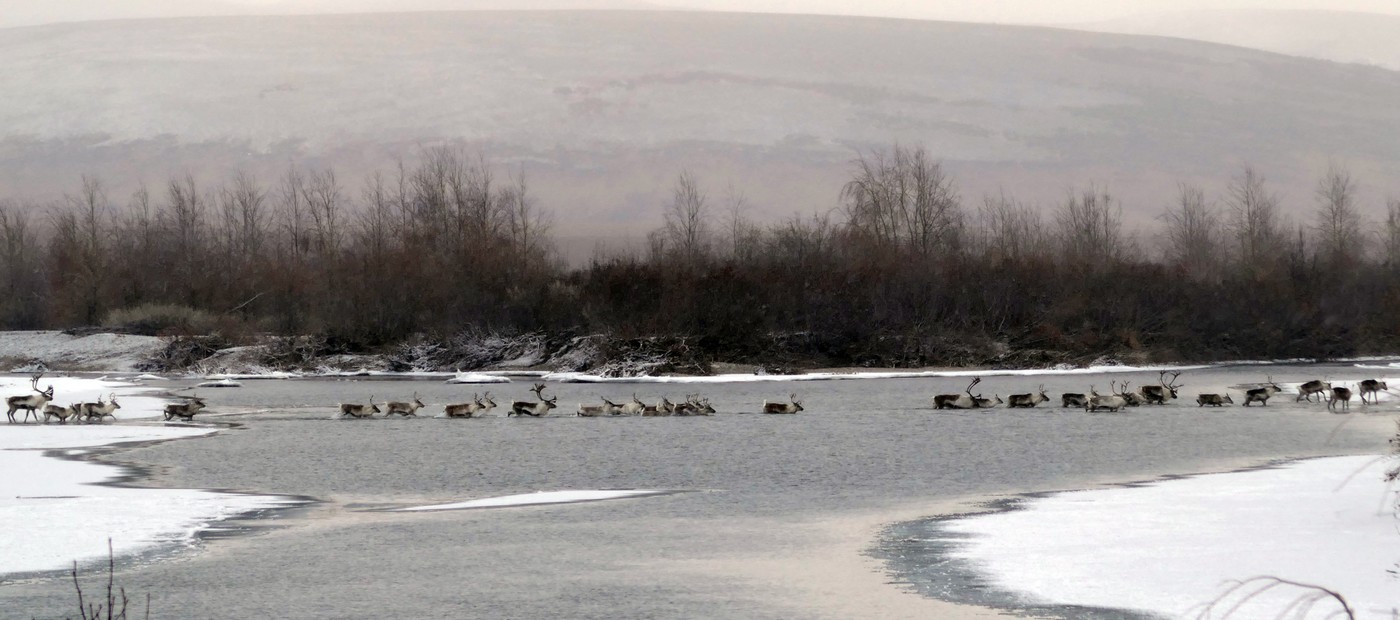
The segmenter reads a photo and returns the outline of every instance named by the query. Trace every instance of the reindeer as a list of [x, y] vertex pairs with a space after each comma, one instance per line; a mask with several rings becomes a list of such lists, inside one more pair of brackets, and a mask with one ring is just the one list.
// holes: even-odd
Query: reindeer
[[975, 404], [977, 408], [984, 409], [992, 408], [1005, 402], [999, 395], [994, 395], [994, 399], [989, 399], [983, 398], [979, 396], [975, 398]]
[[469, 418], [474, 416], [479, 413], [484, 413], [497, 406], [492, 399], [488, 391], [483, 398], [474, 393], [472, 402], [460, 404], [450, 404], [445, 406], [444, 413], [447, 417], [462, 417]]
[[794, 414], [804, 410], [801, 401], [797, 400], [795, 393], [791, 394], [789, 403], [771, 403], [765, 400], [763, 404], [762, 414]]
[[1331, 395], [1328, 404], [1328, 409], [1335, 411], [1336, 404], [1341, 401], [1343, 411], [1349, 411], [1349, 404], [1353, 394], [1351, 389], [1341, 386], [1331, 387]]
[[1306, 399], [1311, 403], [1311, 395], [1317, 394], [1319, 398], [1320, 403], [1328, 390], [1332, 389], [1331, 382], [1324, 382], [1320, 380], [1313, 380], [1299, 385], [1299, 393], [1294, 402], [1298, 402]]
[[1128, 405], [1126, 398], [1118, 391], [1116, 381], [1110, 385], [1113, 392], [1109, 395], [1099, 395], [1091, 385], [1090, 396], [1086, 405], [1086, 411], [1097, 411], [1101, 409], [1106, 409], [1112, 412], [1116, 412]]
[[971, 393], [971, 389], [981, 382], [981, 378], [974, 378], [965, 389], [964, 393], [960, 394], [943, 394], [934, 396], [934, 409], [969, 409], [977, 407], [976, 403], [978, 398]]
[[709, 398], [704, 398], [698, 400], [695, 404], [697, 408], [697, 415], [707, 416], [715, 414], [716, 410], [712, 407]]
[[1223, 396], [1218, 394], [1199, 394], [1197, 399], [1198, 407], [1208, 405], [1217, 407], [1221, 407], [1225, 404], [1235, 404], [1228, 393]]
[[675, 404], [671, 403], [667, 397], [663, 396], [656, 405], [646, 406], [645, 405], [641, 415], [644, 417], [664, 417], [672, 415], [675, 409]]
[[675, 408], [674, 415], [681, 416], [706, 416], [716, 412], [711, 406], [710, 408], [708, 399], [701, 399], [699, 394], [688, 394], [684, 403], [676, 403]]
[[1371, 400], [1370, 404], [1374, 404], [1378, 403], [1378, 393], [1382, 391], [1388, 391], [1388, 387], [1385, 382], [1372, 379], [1360, 381], [1359, 388], [1362, 403], [1367, 404], [1367, 394], [1371, 395]]
[[1270, 375], [1267, 379], [1268, 385], [1259, 388], [1247, 389], [1245, 401], [1242, 405], [1247, 407], [1253, 402], [1260, 402], [1263, 406], [1267, 406], [1267, 402], [1272, 395], [1282, 392], [1284, 390], [1274, 382]]
[[1038, 404], [1042, 402], [1046, 402], [1050, 400], [1045, 391], [1045, 387], [1042, 383], [1037, 389], [1038, 393], [1032, 394], [1013, 394], [1008, 396], [1008, 408], [1033, 408]]
[[416, 391], [411, 402], [390, 401], [386, 403], [386, 418], [396, 414], [405, 417], [417, 417], [416, 411], [425, 406], [419, 398]]
[[1062, 408], [1083, 408], [1087, 407], [1088, 401], [1088, 397], [1082, 393], [1062, 393]]
[[1124, 381], [1121, 390], [1115, 393], [1124, 399], [1127, 405], [1133, 407], [1141, 406], [1147, 402], [1145, 397], [1138, 392], [1130, 391], [1129, 387], [1131, 383]]
[[577, 412], [577, 416], [582, 417], [597, 417], [603, 415], [615, 416], [621, 414], [622, 406], [616, 404], [605, 398], [601, 398], [603, 405], [599, 405], [591, 406], [580, 403]]
[[373, 395], [371, 395], [367, 405], [347, 403], [342, 403], [340, 406], [341, 417], [348, 416], [356, 418], [371, 418], [373, 415], [381, 412], [380, 407], [373, 403]]
[[1148, 404], [1164, 405], [1167, 399], [1178, 399], [1178, 390], [1185, 385], [1173, 384], [1181, 373], [1173, 372], [1170, 380], [1165, 377], [1167, 371], [1159, 371], [1159, 379], [1160, 385], [1141, 386], [1140, 391]]
[[621, 415], [643, 415], [649, 408], [654, 411], [656, 406], [649, 406], [639, 400], [634, 391], [630, 401], [622, 406], [621, 411]]
[[547, 414], [549, 410], [557, 407], [556, 403], [557, 397], [549, 399], [545, 399], [541, 392], [546, 388], [545, 384], [540, 384], [535, 384], [531, 390], [539, 400], [539, 402], [519, 401], [515, 401], [512, 405], [511, 411], [507, 413], [507, 417], [513, 416], [523, 416], [528, 415], [532, 417], [540, 417]]
[[81, 405], [75, 403], [65, 407], [50, 404], [45, 406], [43, 412], [43, 421], [46, 425], [51, 417], [56, 418], [60, 424], [66, 424], [68, 418], [72, 417], [77, 421]]
[[43, 376], [42, 372], [31, 376], [31, 387], [36, 394], [20, 396], [12, 396], [7, 398], [8, 410], [7, 415], [9, 423], [16, 423], [15, 412], [21, 409], [26, 411], [24, 422], [27, 423], [30, 415], [34, 415], [36, 422], [39, 418], [39, 412], [54, 398], [54, 388], [51, 384], [47, 390], [39, 390], [38, 382]]
[[104, 417], [112, 417], [115, 419], [114, 411], [121, 408], [116, 398], [114, 393], [109, 395], [109, 401], [104, 403], [100, 397], [97, 403], [82, 403], [80, 406], [80, 412], [86, 422], [91, 422], [95, 420], [100, 423]]
[[196, 395], [192, 395], [187, 398], [185, 403], [175, 403], [167, 404], [164, 409], [164, 419], [168, 421], [174, 418], [179, 418], [186, 421], [192, 420], [195, 415], [206, 407], [205, 401]]

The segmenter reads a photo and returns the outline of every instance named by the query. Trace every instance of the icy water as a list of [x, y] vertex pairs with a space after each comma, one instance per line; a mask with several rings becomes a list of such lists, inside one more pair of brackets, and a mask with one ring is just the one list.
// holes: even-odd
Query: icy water
[[[540, 618], [849, 617], [814, 604], [782, 573], [755, 579], [753, 570], [731, 570], [824, 548], [821, 524], [948, 499], [1082, 488], [1093, 484], [1226, 469], [1283, 458], [1384, 452], [1397, 400], [1331, 416], [1322, 404], [1293, 404], [1293, 394], [1278, 394], [1268, 407], [1197, 408], [1194, 395], [1262, 381], [1269, 374], [1279, 383], [1385, 377], [1386, 371], [1341, 365], [1241, 366], [1184, 372], [1182, 399], [1166, 406], [1093, 414], [1056, 407], [1060, 391], [1106, 390], [1111, 380], [1155, 383], [1156, 372], [1087, 376], [987, 377], [976, 390], [987, 396], [1030, 391], [1043, 382], [1055, 401], [1033, 410], [932, 411], [932, 394], [961, 391], [968, 379], [952, 378], [693, 385], [553, 384], [545, 394], [559, 396], [554, 418], [505, 419], [509, 400], [529, 398], [529, 379], [492, 386], [449, 385], [433, 380], [335, 380], [245, 381], [242, 389], [200, 389], [216, 414], [206, 420], [235, 425], [214, 437], [165, 443], [121, 452], [116, 459], [151, 467], [150, 485], [238, 490], [313, 497], [318, 503], [260, 523], [251, 535], [220, 538], [174, 560], [137, 563], [120, 571], [117, 579], [131, 593], [152, 595], [152, 618]], [[677, 493], [568, 505], [413, 513], [384, 510], [530, 492], [592, 489], [648, 489]], [[634, 390], [646, 402], [700, 391], [721, 413], [705, 418], [569, 418], [579, 402], [625, 401]], [[71, 585], [58, 578], [0, 585], [0, 616], [45, 618], [72, 615]], [[416, 391], [428, 407], [419, 419], [337, 420], [335, 403], [408, 398]], [[484, 419], [433, 419], [443, 405], [489, 389], [503, 406]], [[939, 597], [918, 574], [938, 558], [871, 563], [891, 581]], [[742, 415], [795, 390], [807, 409], [796, 416]], [[865, 552], [889, 559], [888, 542], [873, 536]], [[978, 603], [1010, 604], [993, 596]]]

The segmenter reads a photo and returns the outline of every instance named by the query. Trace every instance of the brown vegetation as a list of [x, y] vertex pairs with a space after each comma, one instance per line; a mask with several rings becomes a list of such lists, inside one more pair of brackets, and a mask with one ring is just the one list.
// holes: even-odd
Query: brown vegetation
[[[541, 341], [606, 333], [595, 345], [644, 361], [679, 356], [694, 370], [714, 359], [762, 364], [905, 366], [948, 364], [1038, 365], [1113, 355], [1165, 360], [1334, 356], [1400, 349], [1400, 327], [1384, 309], [1400, 301], [1400, 203], [1391, 202], [1387, 219], [1369, 227], [1362, 218], [1354, 179], [1334, 166], [1318, 182], [1316, 219], [1310, 225], [1287, 223], [1263, 175], [1249, 167], [1227, 182], [1218, 208], [1202, 188], [1182, 185], [1178, 196], [1165, 196], [1161, 230], [1125, 231], [1116, 199], [1102, 187], [1074, 190], [1044, 212], [1004, 196], [986, 197], [976, 209], [966, 205], [951, 176], [923, 150], [898, 147], [859, 158], [836, 211], [761, 226], [745, 219], [745, 198], [730, 191], [716, 202], [690, 173], [679, 175], [671, 205], [659, 205], [664, 222], [641, 253], [597, 257], [581, 269], [564, 267], [551, 249], [548, 215], [534, 204], [522, 172], [500, 180], [486, 161], [449, 149], [428, 149], [421, 160], [349, 187], [331, 171], [292, 169], [270, 186], [237, 172], [221, 187], [202, 187], [189, 174], [172, 179], [160, 190], [140, 189], [122, 206], [110, 202], [100, 181], [85, 177], [76, 196], [39, 209], [0, 203], [0, 328], [19, 329], [109, 324], [131, 330], [187, 337], [215, 330], [227, 343], [269, 333], [287, 337], [274, 351], [289, 363], [306, 362], [322, 353], [379, 350], [426, 338], [466, 357], [489, 358], [477, 333], [540, 334]], [[196, 354], [209, 343], [183, 338], [166, 353], [173, 363]]]

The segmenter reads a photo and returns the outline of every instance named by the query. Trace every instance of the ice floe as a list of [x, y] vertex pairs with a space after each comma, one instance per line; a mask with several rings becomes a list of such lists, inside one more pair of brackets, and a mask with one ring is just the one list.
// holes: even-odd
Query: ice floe
[[455, 503], [402, 508], [395, 511], [404, 512], [433, 511], [513, 507], [558, 504], [574, 503], [649, 496], [665, 494], [671, 492], [658, 490], [566, 490], [564, 491], [550, 491], [486, 498]]

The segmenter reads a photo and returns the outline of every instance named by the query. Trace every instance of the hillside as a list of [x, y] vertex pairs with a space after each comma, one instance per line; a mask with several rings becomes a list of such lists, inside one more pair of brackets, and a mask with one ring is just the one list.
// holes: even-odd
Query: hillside
[[1002, 188], [1029, 202], [1054, 202], [1071, 186], [1099, 183], [1123, 198], [1128, 219], [1146, 220], [1160, 211], [1179, 181], [1198, 181], [1217, 193], [1245, 161], [1264, 171], [1291, 209], [1311, 208], [1313, 182], [1330, 159], [1346, 165], [1361, 179], [1368, 209], [1387, 194], [1400, 195], [1400, 109], [1379, 103], [1400, 101], [1400, 73], [1182, 40], [1023, 27], [856, 18], [668, 12], [459, 12], [341, 16], [186, 18], [53, 25], [6, 29], [0, 50], [0, 195], [42, 200], [72, 190], [83, 172], [102, 176], [120, 202], [140, 179], [159, 189], [169, 175], [187, 171], [211, 183], [240, 168], [269, 182], [291, 162], [336, 168], [349, 196], [359, 195], [359, 179], [431, 144], [456, 143], [481, 151], [508, 170], [523, 169], [541, 206], [551, 209], [564, 236], [632, 234], [656, 226], [677, 171], [691, 169], [717, 200], [728, 183], [747, 195], [759, 218], [830, 209], [858, 151], [895, 143], [922, 144], [950, 165], [969, 199]]
[[1290, 10], [1218, 10], [1214, 11], [1192, 11], [1150, 15], [1079, 25], [1075, 28], [1097, 32], [1174, 37], [1232, 45], [1291, 55], [1349, 63], [1367, 64], [1400, 71], [1400, 16], [1357, 12]]

